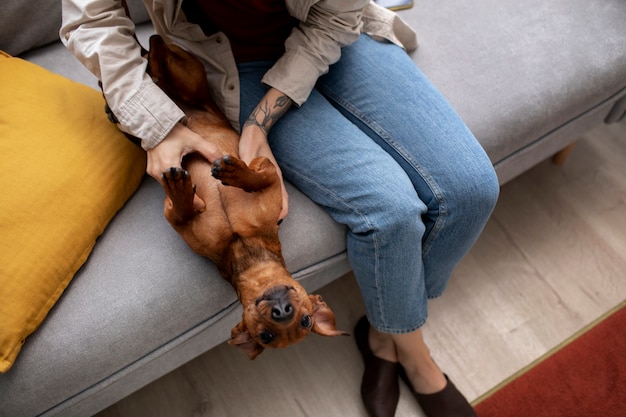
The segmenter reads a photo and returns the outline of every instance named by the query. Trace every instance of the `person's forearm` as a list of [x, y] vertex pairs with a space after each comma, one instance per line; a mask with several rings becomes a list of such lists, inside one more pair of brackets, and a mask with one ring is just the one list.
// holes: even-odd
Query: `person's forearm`
[[271, 88], [261, 100], [250, 115], [244, 124], [244, 128], [251, 126], [256, 126], [261, 129], [266, 136], [278, 120], [286, 113], [293, 103], [291, 99], [277, 89]]
[[244, 124], [240, 138], [239, 149], [240, 158], [248, 164], [255, 158], [260, 157], [266, 157], [276, 166], [277, 172], [281, 179], [282, 197], [282, 206], [279, 218], [279, 224], [287, 216], [288, 210], [288, 195], [284, 184], [282, 181], [282, 173], [278, 164], [269, 146], [267, 138], [269, 131], [288, 110], [293, 103], [289, 97], [277, 89], [270, 88], [252, 112]]
[[123, 131], [141, 139], [143, 148], [147, 150], [157, 146], [185, 114], [151, 79], [146, 73], [146, 61], [142, 54], [142, 48], [133, 36], [134, 25], [118, 0], [62, 0], [63, 17], [60, 33], [63, 42], [73, 55], [102, 82], [102, 88], [108, 105]]

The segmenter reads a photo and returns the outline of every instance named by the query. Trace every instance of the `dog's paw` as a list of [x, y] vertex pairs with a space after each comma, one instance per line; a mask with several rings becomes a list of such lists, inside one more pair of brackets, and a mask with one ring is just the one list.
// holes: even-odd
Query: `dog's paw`
[[162, 173], [162, 183], [168, 196], [174, 200], [186, 199], [187, 198], [195, 193], [195, 187], [191, 182], [189, 172], [179, 167], [172, 167]]
[[259, 191], [267, 187], [274, 182], [278, 178], [273, 164], [266, 158], [262, 157], [256, 158], [252, 161], [250, 166], [240, 159], [234, 156], [228, 155], [224, 155], [223, 157], [214, 161], [212, 169], [212, 173], [213, 177], [219, 180], [225, 185], [240, 188], [247, 192], [254, 192]]
[[175, 183], [181, 181], [184, 183], [187, 178], [189, 177], [189, 173], [185, 170], [179, 167], [171, 167], [162, 173], [162, 178], [166, 184]]
[[225, 155], [221, 158], [215, 160], [212, 166], [212, 176], [222, 182], [222, 184], [227, 186], [230, 185], [233, 179], [236, 175], [242, 164], [245, 165], [242, 161], [237, 158], [230, 155]]
[[195, 195], [196, 187], [192, 183], [189, 173], [185, 170], [179, 167], [172, 167], [162, 173], [162, 184], [166, 193], [167, 197], [165, 205], [165, 217], [172, 223], [176, 225], [181, 225], [186, 223], [198, 212], [202, 212], [204, 208], [204, 202]]
[[178, 194], [182, 193], [187, 192], [190, 185], [188, 180], [189, 178], [189, 172], [179, 167], [172, 167], [162, 173], [162, 181], [164, 188], [168, 191], [172, 193]]

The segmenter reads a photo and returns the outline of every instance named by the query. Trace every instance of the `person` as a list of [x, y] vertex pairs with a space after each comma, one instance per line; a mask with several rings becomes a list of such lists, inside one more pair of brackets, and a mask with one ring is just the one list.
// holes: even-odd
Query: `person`
[[[406, 381], [428, 417], [475, 415], [472, 408], [432, 359], [421, 330], [427, 318], [427, 301], [442, 294], [453, 270], [477, 239], [498, 199], [499, 185], [491, 162], [463, 121], [414, 63], [407, 52], [417, 48], [416, 34], [398, 15], [367, 0], [244, 0], [220, 1], [198, 0], [143, 0], [158, 35], [196, 55], [206, 67], [208, 79], [217, 103], [240, 134], [239, 154], [246, 163], [263, 154], [278, 164], [280, 174], [348, 228], [347, 252], [366, 307], [366, 315], [355, 327], [356, 340], [366, 366], [360, 388], [365, 407], [371, 416], [393, 416], [398, 401], [400, 377]], [[149, 79], [140, 47], [133, 38], [134, 27], [118, 0], [63, 0], [63, 22], [60, 34], [65, 46], [101, 80], [105, 97], [122, 130], [139, 138], [147, 154], [147, 172], [159, 182], [162, 171], [180, 165], [184, 156], [195, 151], [211, 161], [222, 155], [181, 123], [183, 112]], [[282, 220], [288, 213], [288, 196], [283, 186]]]

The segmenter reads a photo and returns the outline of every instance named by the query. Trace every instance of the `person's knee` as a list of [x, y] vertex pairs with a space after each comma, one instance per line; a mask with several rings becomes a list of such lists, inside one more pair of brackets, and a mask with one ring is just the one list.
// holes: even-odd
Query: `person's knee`
[[377, 198], [381, 203], [377, 209], [371, 210], [368, 216], [368, 221], [370, 229], [393, 237], [399, 234], [408, 235], [412, 235], [414, 238], [419, 237], [424, 233], [425, 227], [422, 220], [422, 216], [427, 210], [426, 206], [418, 197], [416, 192], [413, 189], [402, 192], [398, 190], [388, 189], [381, 193]]
[[491, 164], [490, 163], [478, 168], [476, 167], [472, 170], [465, 171], [453, 196], [448, 195], [448, 200], [453, 199], [452, 207], [462, 217], [478, 219], [487, 219], [493, 211], [499, 196], [500, 188], [497, 176]]
[[491, 164], [485, 168], [482, 174], [479, 178], [479, 180], [475, 187], [477, 195], [477, 199], [482, 202], [483, 209], [490, 214], [493, 210], [499, 197], [500, 189], [499, 180]]

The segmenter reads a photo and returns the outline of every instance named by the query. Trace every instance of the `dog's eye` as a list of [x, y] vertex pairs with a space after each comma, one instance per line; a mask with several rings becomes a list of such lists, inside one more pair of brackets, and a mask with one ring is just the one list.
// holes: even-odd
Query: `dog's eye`
[[274, 335], [268, 331], [263, 331], [259, 336], [259, 337], [263, 344], [269, 344], [273, 341], [274, 337]]
[[301, 318], [301, 322], [300, 323], [303, 328], [310, 328], [312, 325], [312, 320], [310, 315], [306, 315]]

